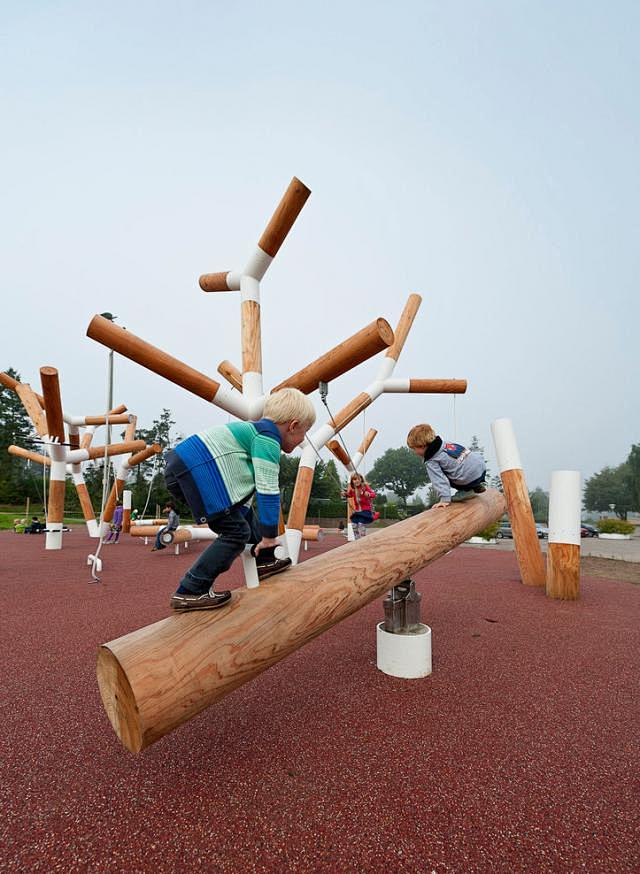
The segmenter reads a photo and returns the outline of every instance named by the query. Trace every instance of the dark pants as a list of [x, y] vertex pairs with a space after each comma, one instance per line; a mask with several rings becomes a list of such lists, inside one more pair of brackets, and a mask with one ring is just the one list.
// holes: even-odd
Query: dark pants
[[[219, 536], [210, 544], [186, 573], [179, 585], [193, 594], [203, 594], [213, 587], [215, 580], [220, 574], [229, 569], [235, 558], [241, 554], [248, 543], [257, 544], [261, 539], [252, 510], [245, 506], [232, 508], [214, 515], [206, 515], [204, 504], [193, 479], [175, 452], [171, 451], [167, 454], [167, 463], [165, 469], [165, 480], [167, 488], [174, 497], [181, 501], [186, 501], [197, 522], [206, 522], [209, 528]], [[273, 557], [274, 550], [261, 550], [260, 559], [265, 560]]]
[[459, 491], [464, 492], [473, 491], [477, 487], [482, 486], [485, 482], [486, 472], [481, 475], [481, 476], [469, 483], [461, 485], [452, 480], [451, 485], [455, 487]]
[[167, 547], [163, 544], [161, 538], [164, 533], [168, 531], [174, 530], [176, 529], [171, 529], [167, 526], [162, 526], [164, 527], [160, 528], [156, 534], [155, 543], [155, 549], [163, 549]]
[[369, 510], [360, 510], [362, 511], [357, 511], [351, 514], [351, 522], [353, 523], [370, 524], [373, 520], [373, 512]]
[[216, 577], [230, 568], [235, 558], [241, 554], [248, 543], [254, 544], [259, 542], [261, 538], [256, 527], [254, 515], [250, 508], [235, 508], [206, 520], [209, 528], [219, 536], [210, 544], [186, 573], [179, 584], [193, 594], [203, 594], [213, 588]]

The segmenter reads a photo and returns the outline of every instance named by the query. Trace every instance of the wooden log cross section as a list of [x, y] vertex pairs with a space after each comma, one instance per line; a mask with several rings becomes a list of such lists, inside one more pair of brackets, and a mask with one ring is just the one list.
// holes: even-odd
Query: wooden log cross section
[[111, 724], [125, 747], [132, 752], [140, 751], [317, 636], [377, 598], [410, 575], [501, 517], [507, 507], [503, 496], [493, 489], [471, 501], [441, 509], [431, 510], [309, 560], [260, 587], [235, 591], [229, 604], [220, 610], [179, 613], [103, 645], [98, 651], [97, 676], [103, 703]]

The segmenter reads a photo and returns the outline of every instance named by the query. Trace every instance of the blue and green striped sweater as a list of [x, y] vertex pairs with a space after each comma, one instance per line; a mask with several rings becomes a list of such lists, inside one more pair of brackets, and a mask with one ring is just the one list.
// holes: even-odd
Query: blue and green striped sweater
[[257, 511], [263, 536], [272, 538], [277, 536], [280, 510], [279, 475], [281, 444], [280, 434], [274, 422], [268, 419], [262, 419], [256, 422], [233, 422], [223, 426], [212, 427], [188, 438], [175, 447], [175, 451], [189, 472], [201, 496], [206, 514], [210, 516], [246, 502], [256, 492]]

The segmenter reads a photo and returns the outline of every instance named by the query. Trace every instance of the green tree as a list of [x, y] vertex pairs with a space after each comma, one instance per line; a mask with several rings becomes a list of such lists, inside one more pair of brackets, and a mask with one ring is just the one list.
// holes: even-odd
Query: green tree
[[[162, 448], [162, 452], [137, 466], [132, 497], [133, 505], [142, 510], [149, 496], [149, 506], [153, 508], [157, 504], [163, 505], [168, 500], [174, 500], [165, 485], [164, 475], [165, 463], [165, 452], [173, 447], [176, 442], [172, 435], [172, 428], [175, 424], [169, 409], [163, 408], [159, 417], [153, 421], [151, 428], [138, 430], [137, 437], [144, 440], [148, 444], [159, 443]], [[184, 514], [187, 508], [183, 506], [178, 509]]]
[[534, 518], [538, 522], [546, 522], [548, 518], [549, 506], [549, 494], [538, 486], [536, 489], [529, 493], [530, 501]]
[[290, 507], [299, 466], [300, 457], [292, 457], [282, 453], [280, 457], [280, 463], [279, 482], [283, 513], [287, 513]]
[[626, 462], [627, 474], [627, 483], [631, 498], [632, 508], [633, 511], [640, 512], [640, 444], [633, 444], [629, 455]]
[[418, 487], [426, 484], [427, 480], [426, 469], [422, 459], [417, 456], [409, 449], [404, 446], [397, 449], [388, 449], [374, 464], [369, 474], [369, 480], [372, 485], [379, 488], [386, 488], [393, 491], [401, 500], [404, 505], [408, 496], [413, 494]]
[[630, 481], [632, 477], [627, 462], [615, 468], [607, 467], [586, 480], [584, 491], [584, 505], [587, 510], [603, 512], [609, 512], [614, 504], [614, 512], [621, 519], [627, 519], [627, 513], [634, 508], [634, 500]]
[[[38, 465], [32, 476], [30, 463], [18, 457], [9, 454], [7, 450], [9, 445], [15, 444], [26, 448], [30, 446], [35, 435], [31, 421], [15, 391], [0, 385], [0, 500], [9, 503], [21, 503], [25, 497], [37, 497], [37, 492], [33, 483], [33, 476], [42, 478], [42, 468]], [[20, 383], [20, 375], [14, 368], [8, 368], [5, 372]]]

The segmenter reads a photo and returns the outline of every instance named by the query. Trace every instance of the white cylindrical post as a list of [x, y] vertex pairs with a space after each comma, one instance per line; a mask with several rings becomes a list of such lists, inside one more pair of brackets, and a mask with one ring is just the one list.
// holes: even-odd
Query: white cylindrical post
[[516, 553], [522, 580], [525, 585], [538, 586], [545, 586], [545, 568], [526, 482], [511, 420], [506, 417], [494, 421], [491, 426], [501, 478], [507, 503], [509, 517], [512, 525]]
[[248, 545], [241, 554], [241, 556], [247, 588], [255, 588], [259, 587], [259, 581], [256, 562], [255, 558], [251, 555], [251, 545]]
[[125, 489], [122, 494], [123, 502], [123, 516], [122, 529], [123, 533], [128, 534], [130, 533], [131, 521], [132, 499], [132, 494], [131, 490]]
[[401, 678], [410, 679], [425, 677], [431, 674], [432, 670], [431, 639], [431, 628], [421, 623], [418, 631], [406, 634], [388, 632], [384, 628], [384, 622], [377, 624], [377, 666], [379, 670], [388, 675]]
[[550, 492], [548, 550], [546, 592], [549, 597], [557, 599], [576, 600], [579, 596], [580, 562], [581, 477], [579, 471], [564, 470], [552, 472]]

